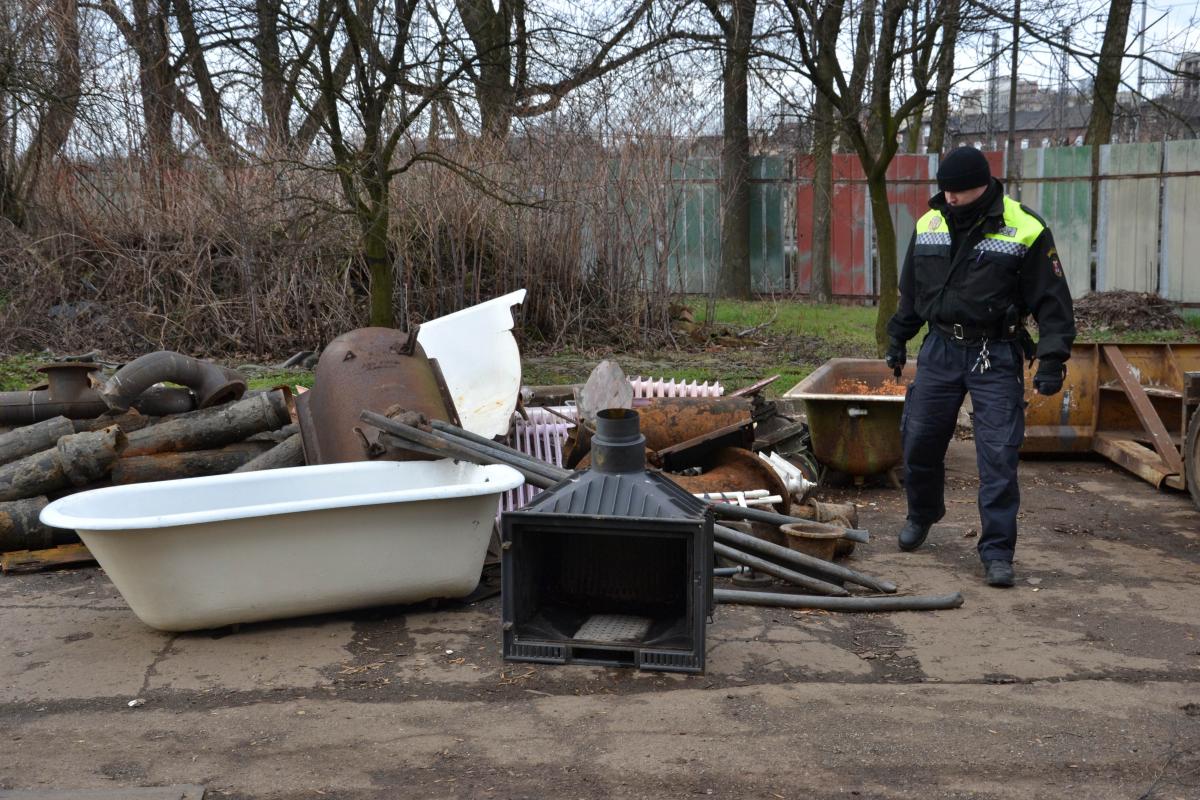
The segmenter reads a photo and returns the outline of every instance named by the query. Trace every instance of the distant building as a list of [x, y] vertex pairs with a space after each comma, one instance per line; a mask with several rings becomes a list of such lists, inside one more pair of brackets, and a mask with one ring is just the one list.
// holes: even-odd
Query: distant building
[[1183, 56], [1177, 61], [1176, 70], [1177, 74], [1174, 80], [1171, 94], [1177, 98], [1188, 100], [1193, 99], [1200, 99], [1200, 53], [1190, 53]]
[[[1038, 110], [1027, 110], [1019, 106], [1015, 116], [1015, 135], [1017, 147], [1021, 149], [1082, 144], [1091, 111], [1090, 105], [1065, 105], [1061, 107], [1047, 105]], [[971, 145], [984, 149], [1004, 149], [1008, 135], [1008, 111], [1006, 107], [1003, 112], [992, 117], [985, 113], [953, 117], [948, 121], [946, 138], [949, 146]]]

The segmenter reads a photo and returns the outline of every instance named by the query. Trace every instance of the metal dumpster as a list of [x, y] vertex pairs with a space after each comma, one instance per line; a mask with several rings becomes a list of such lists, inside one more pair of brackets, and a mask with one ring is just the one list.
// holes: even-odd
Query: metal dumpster
[[898, 381], [881, 359], [834, 358], [828, 361], [786, 393], [783, 397], [804, 400], [814, 456], [823, 465], [858, 478], [885, 472], [899, 464], [902, 458], [900, 423], [905, 398], [903, 393], [915, 372], [911, 364]]
[[1194, 502], [1200, 507], [1200, 414], [1195, 413], [1200, 399], [1200, 344], [1130, 344], [1098, 343], [1074, 345], [1062, 394], [1046, 398], [1032, 393], [1032, 369], [1027, 376], [1026, 435], [1022, 453], [1066, 453], [1097, 452], [1156, 486], [1190, 491]]
[[[1036, 365], [1028, 368], [1026, 379], [1026, 432], [1021, 453], [1076, 454], [1096, 452], [1158, 487], [1189, 491], [1198, 509], [1200, 503], [1200, 343], [1178, 344], [1155, 343], [1139, 344], [1092, 343], [1074, 345], [1062, 393], [1047, 398], [1033, 393], [1032, 380]], [[884, 471], [899, 463], [902, 456], [899, 428], [904, 396], [871, 394], [892, 379], [891, 372], [880, 359], [831, 359], [783, 396], [805, 400], [814, 454], [822, 464], [858, 477]], [[909, 365], [900, 382], [910, 381], [916, 371]], [[846, 391], [848, 384], [860, 383], [867, 392]]]

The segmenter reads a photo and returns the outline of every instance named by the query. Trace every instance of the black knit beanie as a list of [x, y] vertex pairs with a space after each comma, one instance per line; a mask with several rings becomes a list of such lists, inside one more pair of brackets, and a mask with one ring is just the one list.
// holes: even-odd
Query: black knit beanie
[[960, 192], [988, 185], [991, 178], [990, 168], [987, 159], [980, 150], [970, 146], [963, 146], [953, 150], [940, 162], [936, 175], [939, 188], [943, 191]]

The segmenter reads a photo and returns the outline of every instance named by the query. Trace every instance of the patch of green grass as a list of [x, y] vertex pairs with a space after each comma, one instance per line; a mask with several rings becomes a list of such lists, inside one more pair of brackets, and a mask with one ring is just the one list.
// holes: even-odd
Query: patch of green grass
[[527, 385], [557, 385], [583, 383], [597, 364], [606, 358], [615, 361], [630, 376], [640, 376], [687, 382], [720, 382], [725, 388], [727, 393], [776, 374], [782, 375], [767, 390], [767, 395], [776, 396], [788, 390], [818, 365], [792, 363], [775, 350], [766, 348], [751, 348], [744, 350], [723, 348], [714, 352], [663, 351], [656, 353], [611, 353], [593, 357], [557, 355], [526, 357], [522, 360], [522, 382]]
[[40, 373], [36, 372], [36, 367], [45, 362], [44, 356], [33, 354], [17, 354], [0, 359], [0, 391], [20, 391], [42, 382], [45, 377]]
[[[770, 321], [767, 329], [775, 333], [819, 337], [830, 342], [844, 343], [857, 349], [873, 349], [875, 345], [874, 332], [877, 314], [877, 308], [870, 306], [803, 303], [794, 301], [719, 301], [715, 306], [714, 323], [745, 330]], [[704, 321], [706, 308], [699, 303], [696, 312], [698, 321]]]
[[[769, 397], [782, 394], [831, 357], [871, 357], [875, 351], [874, 339], [875, 309], [867, 307], [762, 301], [747, 302], [721, 301], [715, 307], [715, 325], [729, 329], [735, 334], [760, 326], [764, 327], [740, 341], [735, 337], [719, 337], [711, 343], [686, 343], [681, 350], [667, 349], [648, 352], [585, 352], [563, 351], [545, 355], [528, 355], [523, 358], [523, 382], [528, 385], [557, 385], [584, 382], [597, 363], [606, 358], [617, 361], [627, 374], [684, 381], [721, 382], [729, 392], [778, 374], [779, 378], [766, 390]], [[693, 313], [703, 322], [704, 308], [702, 301], [692, 303]]]
[[281, 369], [264, 372], [260, 372], [248, 375], [247, 385], [249, 389], [267, 389], [282, 385], [291, 387], [299, 385], [310, 389], [314, 384], [314, 375], [312, 371], [295, 369]]

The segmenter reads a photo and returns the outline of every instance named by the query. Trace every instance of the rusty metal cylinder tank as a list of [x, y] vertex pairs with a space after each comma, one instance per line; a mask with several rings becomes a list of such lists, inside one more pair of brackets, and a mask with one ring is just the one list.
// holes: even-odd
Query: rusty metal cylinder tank
[[378, 440], [378, 431], [360, 426], [359, 415], [365, 410], [383, 413], [396, 406], [436, 419], [457, 423], [457, 416], [435, 362], [428, 358], [416, 338], [416, 332], [406, 332], [388, 328], [362, 328], [334, 339], [323, 351], [315, 371], [313, 389], [297, 397], [297, 406], [306, 462], [311, 465], [360, 461], [376, 458], [406, 460], [427, 457], [384, 447]]

